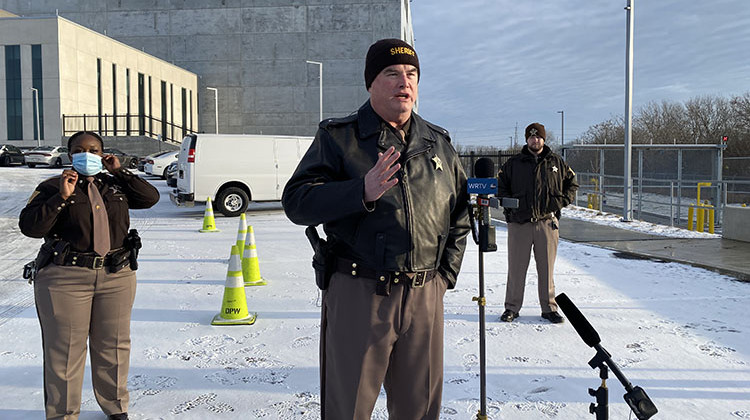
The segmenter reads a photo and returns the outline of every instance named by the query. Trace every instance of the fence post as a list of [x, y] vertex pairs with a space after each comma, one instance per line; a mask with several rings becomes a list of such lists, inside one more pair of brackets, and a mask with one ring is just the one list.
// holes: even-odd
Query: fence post
[[470, 170], [471, 176], [471, 177], [475, 177], [474, 170], [475, 153], [476, 152], [472, 151], [470, 153], [470, 164], [471, 172]]
[[670, 181], [670, 227], [674, 227], [674, 197], [673, 199], [674, 193], [674, 181]]

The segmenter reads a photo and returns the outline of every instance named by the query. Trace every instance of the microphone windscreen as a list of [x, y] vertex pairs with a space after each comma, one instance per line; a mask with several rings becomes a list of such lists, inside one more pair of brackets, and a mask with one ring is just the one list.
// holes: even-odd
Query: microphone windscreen
[[484, 157], [477, 160], [474, 165], [474, 171], [475, 177], [480, 178], [493, 178], [496, 176], [495, 171], [495, 167], [494, 162], [491, 158]]
[[556, 301], [559, 307], [567, 317], [579, 335], [589, 347], [593, 347], [601, 342], [599, 335], [580, 311], [563, 292], [556, 297]]

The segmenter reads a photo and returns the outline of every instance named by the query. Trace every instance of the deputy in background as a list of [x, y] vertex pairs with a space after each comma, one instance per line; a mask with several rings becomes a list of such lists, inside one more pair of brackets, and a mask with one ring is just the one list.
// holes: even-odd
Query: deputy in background
[[[103, 155], [103, 140], [98, 134], [91, 132], [77, 132], [67, 141], [73, 167], [39, 184], [20, 215], [19, 227], [26, 236], [46, 240], [28, 276], [33, 277], [36, 308], [41, 327], [44, 358], [44, 399], [47, 419], [75, 419], [79, 417], [86, 355], [87, 339], [89, 344], [93, 387], [96, 400], [109, 419], [127, 419], [129, 396], [127, 388], [130, 348], [130, 320], [136, 287], [137, 251], [141, 244], [135, 230], [129, 232], [129, 209], [149, 208], [159, 201], [159, 193], [152, 185], [122, 167], [116, 155]], [[103, 166], [109, 174], [102, 173]]]
[[446, 130], [429, 123], [412, 111], [417, 98], [420, 69], [416, 52], [409, 44], [397, 39], [384, 39], [373, 44], [368, 51], [365, 64], [365, 84], [371, 98], [357, 112], [347, 117], [322, 121], [312, 144], [285, 188], [282, 200], [285, 212], [293, 223], [310, 226], [322, 223], [331, 249], [325, 264], [329, 271], [319, 283], [323, 289], [321, 332], [321, 415], [324, 420], [364, 420], [370, 418], [382, 384], [386, 392], [390, 419], [438, 420], [441, 406], [443, 369], [443, 297], [446, 290], [455, 286], [465, 248], [466, 235], [469, 231], [466, 176]]
[[504, 212], [508, 231], [508, 272], [505, 301], [505, 309], [500, 321], [511, 322], [518, 317], [523, 302], [526, 276], [532, 247], [534, 252], [538, 276], [538, 294], [543, 318], [553, 323], [561, 323], [565, 320], [557, 311], [553, 274], [559, 238], [559, 221], [561, 209], [574, 201], [578, 186], [575, 173], [564, 161], [562, 157], [554, 153], [545, 144], [546, 134], [545, 127], [539, 123], [533, 123], [525, 128], [526, 144], [520, 153], [510, 158], [501, 168], [498, 174], [498, 191], [500, 197], [510, 197], [519, 199], [519, 208], [506, 208]]

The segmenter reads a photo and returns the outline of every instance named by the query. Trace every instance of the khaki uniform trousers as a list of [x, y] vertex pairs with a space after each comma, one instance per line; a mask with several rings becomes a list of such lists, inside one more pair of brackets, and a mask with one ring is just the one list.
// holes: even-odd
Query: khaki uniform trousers
[[438, 274], [422, 288], [413, 288], [400, 284], [393, 284], [389, 296], [380, 296], [375, 293], [376, 280], [337, 272], [333, 274], [328, 289], [323, 292], [320, 350], [321, 388], [321, 419], [326, 420], [369, 420], [382, 385], [386, 389], [389, 420], [437, 420], [440, 412], [443, 376], [443, 298], [448, 285]]
[[88, 338], [90, 349], [92, 380], [95, 398], [106, 415], [127, 412], [129, 397], [127, 388], [130, 348], [130, 318], [136, 290], [136, 274], [127, 267], [116, 273], [109, 273], [107, 269], [94, 270], [88, 268], [50, 264], [41, 270], [34, 283], [35, 302], [41, 327], [44, 358], [45, 411], [47, 419], [76, 419], [79, 417]]
[[519, 313], [523, 303], [525, 284], [527, 272], [530, 261], [530, 255], [533, 248], [538, 276], [538, 292], [541, 309], [544, 313], [558, 310], [555, 298], [555, 289], [553, 275], [559, 239], [558, 220], [553, 216], [552, 218], [536, 222], [518, 223], [508, 223], [508, 275], [506, 288], [505, 309]]

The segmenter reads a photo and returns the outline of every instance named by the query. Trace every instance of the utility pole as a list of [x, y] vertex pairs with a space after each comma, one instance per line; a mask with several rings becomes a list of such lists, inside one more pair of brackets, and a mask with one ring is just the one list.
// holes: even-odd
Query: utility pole
[[211, 87], [207, 87], [207, 89], [213, 91], [215, 94], [215, 131], [217, 135], [219, 133], [219, 129], [218, 108], [218, 89], [216, 88]]
[[632, 222], [632, 176], [631, 169], [632, 147], [632, 95], [633, 73], [633, 64], [634, 46], [633, 48], [634, 9], [633, 0], [627, 0], [627, 5], [625, 8], [627, 16], [626, 63], [626, 74], [625, 95], [626, 99], [625, 108], [625, 123], [624, 157], [623, 213], [622, 222]]
[[306, 63], [318, 65], [319, 67], [319, 121], [323, 121], [323, 63], [316, 61], [306, 60]]
[[38, 91], [35, 87], [30, 87], [33, 92], [33, 96], [35, 100], [36, 119], [37, 137], [37, 146], [40, 147], [41, 145], [41, 138], [40, 123], [39, 104]]

